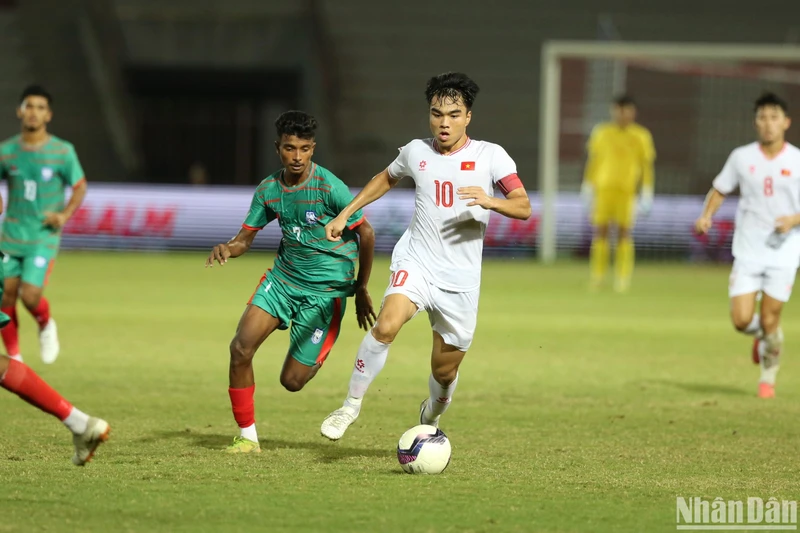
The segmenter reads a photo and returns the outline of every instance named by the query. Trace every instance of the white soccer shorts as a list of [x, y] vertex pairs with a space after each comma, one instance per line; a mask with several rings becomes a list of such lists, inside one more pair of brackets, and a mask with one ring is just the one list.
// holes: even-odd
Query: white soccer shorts
[[422, 269], [412, 261], [402, 261], [392, 272], [389, 285], [385, 291], [384, 298], [393, 294], [402, 294], [409, 298], [417, 307], [418, 311], [423, 310], [427, 311], [432, 330], [441, 335], [445, 343], [465, 352], [470, 348], [476, 327], [479, 296], [479, 289], [468, 292], [453, 292], [443, 290], [428, 282]]
[[731, 272], [729, 280], [729, 297], [734, 297], [761, 291], [771, 297], [782, 302], [788, 302], [792, 292], [797, 270], [793, 268], [774, 268], [743, 261], [735, 260]]

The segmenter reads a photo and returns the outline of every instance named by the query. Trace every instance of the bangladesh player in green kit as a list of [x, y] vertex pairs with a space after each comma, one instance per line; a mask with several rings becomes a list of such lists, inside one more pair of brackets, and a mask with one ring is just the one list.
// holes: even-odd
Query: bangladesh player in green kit
[[[367, 288], [373, 260], [375, 239], [373, 229], [360, 210], [349, 219], [340, 242], [330, 242], [325, 237], [325, 224], [334, 218], [353, 198], [346, 185], [329, 171], [313, 162], [317, 121], [308, 114], [298, 111], [287, 111], [276, 120], [277, 136], [276, 146], [283, 168], [263, 180], [257, 189], [241, 230], [231, 241], [215, 246], [206, 262], [206, 266], [223, 265], [231, 258], [241, 256], [249, 249], [258, 231], [277, 218], [283, 236], [273, 268], [265, 273], [247, 305], [230, 346], [229, 394], [235, 419], [240, 428], [240, 434], [226, 450], [231, 453], [261, 452], [255, 425], [253, 357], [260, 346], [276, 329], [290, 329], [290, 344], [280, 377], [281, 384], [289, 391], [299, 391], [314, 376], [329, 354], [339, 334], [347, 297], [355, 295], [356, 314], [359, 326], [367, 330], [374, 324], [375, 314]], [[359, 262], [357, 279], [355, 275], [356, 257]]]
[[[23, 91], [17, 113], [21, 123], [21, 133], [0, 144], [0, 176], [8, 182], [8, 205], [0, 242], [5, 272], [4, 291], [0, 310], [11, 318], [10, 323], [0, 331], [7, 353], [11, 358], [21, 361], [16, 304], [18, 296], [39, 325], [40, 352], [43, 363], [53, 363], [59, 355], [59, 344], [55, 322], [50, 316], [50, 306], [43, 292], [59, 248], [62, 228], [83, 201], [86, 193], [86, 180], [73, 145], [49, 133], [46, 127], [52, 118], [51, 95], [40, 86], [30, 86]], [[65, 192], [68, 187], [73, 191], [70, 201], [65, 203]]]

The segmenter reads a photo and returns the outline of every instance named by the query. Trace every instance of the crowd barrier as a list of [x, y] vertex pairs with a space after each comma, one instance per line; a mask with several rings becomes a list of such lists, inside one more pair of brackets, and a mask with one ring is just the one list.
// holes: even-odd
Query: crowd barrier
[[[254, 187], [235, 187], [90, 183], [85, 201], [64, 229], [63, 249], [178, 250], [207, 248], [231, 238], [238, 231], [250, 205]], [[693, 222], [701, 211], [703, 198], [695, 196], [657, 196], [650, 215], [638, 219], [634, 234], [637, 250], [644, 254], [665, 254], [682, 256], [689, 259], [729, 260], [736, 198], [728, 199], [715, 219], [714, 230], [706, 237], [700, 238], [692, 232]], [[527, 221], [510, 220], [493, 212], [486, 236], [486, 252], [492, 254], [535, 255], [540, 219], [540, 199], [536, 193], [530, 194], [534, 215]], [[396, 189], [364, 210], [376, 231], [376, 250], [388, 253], [406, 228], [414, 212], [414, 191], [407, 189]], [[558, 196], [556, 229], [559, 252], [564, 255], [581, 255], [586, 253], [590, 241], [591, 229], [579, 195], [563, 193]], [[263, 230], [254, 242], [254, 249], [273, 250], [277, 248], [281, 236], [277, 223], [272, 223]], [[4, 183], [0, 191], [6, 197]]]

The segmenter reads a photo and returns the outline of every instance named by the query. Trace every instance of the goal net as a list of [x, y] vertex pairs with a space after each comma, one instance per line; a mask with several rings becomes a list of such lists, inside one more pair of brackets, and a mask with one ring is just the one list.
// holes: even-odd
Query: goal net
[[[692, 225], [699, 214], [707, 190], [733, 148], [754, 141], [753, 101], [765, 91], [773, 91], [789, 102], [790, 115], [794, 104], [800, 108], [800, 47], [783, 46], [659, 44], [655, 43], [552, 42], [545, 44], [542, 55], [539, 156], [539, 258], [548, 263], [558, 257], [587, 255], [592, 231], [579, 195], [586, 158], [585, 146], [590, 132], [597, 123], [608, 120], [611, 101], [617, 94], [628, 93], [637, 101], [638, 121], [652, 132], [656, 150], [655, 181], [656, 201], [649, 216], [638, 218], [634, 233], [638, 257], [728, 260], [737, 198], [732, 196], [722, 208], [711, 233], [702, 239], [693, 234]], [[788, 131], [788, 142], [800, 141], [800, 124]]]

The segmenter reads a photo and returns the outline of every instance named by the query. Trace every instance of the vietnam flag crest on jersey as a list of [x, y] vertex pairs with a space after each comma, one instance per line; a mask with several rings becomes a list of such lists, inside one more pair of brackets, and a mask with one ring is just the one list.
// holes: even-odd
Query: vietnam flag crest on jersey
[[465, 161], [461, 163], [461, 170], [464, 171], [471, 171], [475, 170], [475, 162], [473, 161]]

